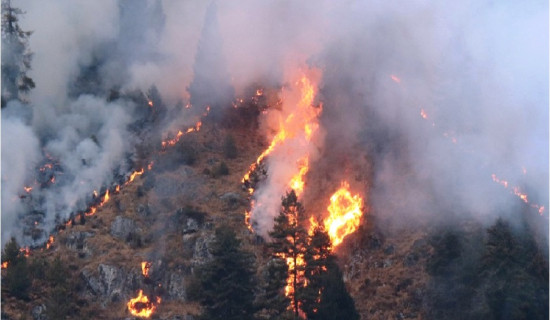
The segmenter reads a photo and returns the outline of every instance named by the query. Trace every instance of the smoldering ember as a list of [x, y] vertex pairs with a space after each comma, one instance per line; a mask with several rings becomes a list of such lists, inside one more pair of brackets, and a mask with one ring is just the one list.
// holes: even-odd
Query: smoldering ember
[[458, 1], [454, 3], [417, 0], [404, 2], [378, 1], [129, 0], [73, 1], [2, 0], [1, 87], [1, 319], [78, 319], [548, 319], [549, 199], [549, 10], [547, 2]]

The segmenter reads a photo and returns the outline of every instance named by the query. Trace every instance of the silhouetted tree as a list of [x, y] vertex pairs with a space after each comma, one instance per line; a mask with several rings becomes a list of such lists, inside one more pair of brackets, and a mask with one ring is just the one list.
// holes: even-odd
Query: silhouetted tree
[[302, 262], [307, 249], [308, 239], [308, 235], [303, 225], [306, 218], [304, 209], [301, 203], [297, 199], [296, 193], [292, 190], [282, 199], [282, 207], [280, 213], [275, 219], [275, 223], [273, 229], [269, 234], [272, 239], [270, 246], [274, 257], [282, 257], [286, 259], [291, 259], [292, 263], [288, 268], [288, 272], [292, 279], [292, 311], [295, 318], [299, 318], [300, 305], [299, 297], [302, 293], [305, 284], [305, 280], [303, 276], [305, 266]]
[[226, 158], [233, 159], [237, 157], [238, 153], [237, 146], [236, 148], [235, 140], [232, 135], [227, 135], [224, 139], [223, 145], [223, 149], [224, 155]]
[[75, 289], [71, 274], [63, 261], [57, 256], [50, 265], [48, 269], [46, 278], [48, 285], [52, 290], [46, 300], [46, 313], [49, 319], [64, 319], [76, 309], [75, 299], [76, 300], [74, 293]]
[[272, 257], [268, 262], [266, 266], [263, 278], [264, 282], [262, 289], [262, 293], [258, 299], [259, 301], [259, 308], [263, 310], [263, 316], [265, 316], [269, 319], [278, 319], [284, 316], [291, 301], [285, 295], [284, 290], [288, 273], [288, 267], [285, 260], [278, 257]]
[[481, 275], [487, 282], [485, 297], [493, 318], [498, 319], [548, 319], [548, 263], [541, 254], [529, 230], [522, 230], [514, 231], [510, 225], [500, 218], [494, 225], [487, 230], [486, 250], [483, 260]]
[[28, 299], [28, 291], [31, 285], [31, 280], [29, 275], [29, 271], [26, 258], [20, 250], [19, 246], [15, 238], [11, 238], [4, 248], [2, 255], [2, 262], [7, 262], [8, 266], [5, 275], [2, 279], [2, 287], [7, 289], [11, 296], [21, 299]]
[[302, 309], [306, 314], [308, 319], [333, 319], [336, 314], [339, 318], [352, 320], [359, 319], [354, 303], [345, 286], [342, 274], [336, 260], [336, 256], [332, 254], [331, 243], [330, 238], [322, 226], [314, 229], [310, 238], [305, 257], [305, 277], [308, 283], [299, 299], [302, 301]]
[[19, 15], [24, 14], [20, 9], [12, 7], [10, 0], [2, 0], [1, 7], [2, 14], [1, 21], [1, 44], [2, 50], [1, 75], [2, 91], [1, 95], [2, 99], [2, 108], [9, 100], [16, 99], [24, 102], [24, 95], [35, 87], [35, 83], [27, 74], [31, 67], [32, 53], [29, 48], [28, 40], [32, 32], [22, 30], [19, 25]]
[[235, 232], [228, 227], [221, 227], [215, 230], [215, 239], [211, 247], [213, 259], [197, 270], [198, 287], [196, 294], [204, 308], [203, 319], [252, 319], [256, 310], [254, 304], [254, 285], [255, 281], [254, 256], [250, 253], [242, 249], [241, 242], [236, 236]]

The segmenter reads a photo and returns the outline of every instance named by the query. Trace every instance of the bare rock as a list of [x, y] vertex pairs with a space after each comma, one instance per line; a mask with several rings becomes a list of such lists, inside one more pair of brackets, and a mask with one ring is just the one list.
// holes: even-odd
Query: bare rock
[[198, 231], [200, 226], [199, 221], [198, 221], [195, 219], [191, 218], [187, 218], [186, 224], [183, 229], [183, 233], [184, 235], [187, 234], [194, 233]]
[[43, 304], [33, 307], [31, 313], [34, 320], [47, 320], [48, 318], [46, 314], [45, 315], [46, 310], [46, 306]]
[[93, 252], [92, 252], [91, 248], [87, 245], [87, 239], [94, 236], [96, 234], [93, 232], [72, 232], [67, 235], [64, 242], [66, 247], [70, 249], [78, 252], [80, 257], [82, 258], [91, 256]]
[[81, 273], [81, 277], [86, 285], [84, 294], [98, 299], [102, 306], [106, 306], [109, 302], [117, 302], [128, 298], [131, 294], [132, 289], [139, 280], [134, 272], [127, 272], [121, 268], [115, 266], [104, 264], [100, 264], [98, 267], [98, 272], [96, 277], [90, 270], [84, 269]]
[[180, 300], [184, 301], [186, 298], [186, 293], [184, 283], [184, 276], [180, 273], [175, 272], [170, 274], [167, 287], [168, 289], [168, 294], [171, 299]]
[[115, 221], [111, 224], [111, 228], [110, 232], [112, 236], [119, 239], [126, 240], [130, 234], [134, 234], [136, 231], [136, 226], [134, 220], [120, 216], [116, 216]]
[[210, 251], [210, 246], [214, 240], [214, 235], [209, 233], [204, 234], [196, 239], [195, 245], [193, 253], [193, 265], [201, 265], [205, 263], [211, 259], [212, 255]]

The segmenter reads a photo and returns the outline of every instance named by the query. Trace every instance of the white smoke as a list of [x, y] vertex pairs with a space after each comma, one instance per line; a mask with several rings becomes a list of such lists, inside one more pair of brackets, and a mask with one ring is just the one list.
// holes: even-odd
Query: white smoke
[[[384, 1], [218, 1], [217, 13], [227, 69], [238, 95], [251, 82], [282, 83], [286, 66], [308, 63], [323, 68], [322, 92], [326, 101], [324, 112], [330, 121], [323, 120], [328, 138], [340, 137], [343, 144], [325, 146], [325, 153], [361, 143], [375, 162], [371, 206], [382, 215], [418, 219], [449, 212], [464, 212], [488, 219], [521, 204], [521, 200], [491, 180], [493, 173], [528, 193], [530, 202], [548, 206], [548, 5], [544, 0], [525, 3], [474, 1], [439, 4], [423, 0], [396, 3]], [[35, 54], [30, 75], [38, 87], [31, 92], [32, 125], [7, 125], [3, 116], [3, 130], [18, 147], [24, 144], [10, 130], [21, 130], [40, 143], [11, 150], [26, 160], [14, 172], [31, 172], [40, 147], [51, 149], [71, 172], [78, 171], [93, 189], [106, 182], [125, 152], [133, 152], [124, 139], [131, 139], [123, 127], [134, 119], [132, 106], [106, 102], [104, 97], [70, 97], [70, 88], [82, 68], [99, 57], [107, 59], [99, 72], [106, 87], [115, 86], [122, 90], [137, 88], [145, 90], [154, 83], [169, 106], [189, 99], [187, 89], [194, 77], [193, 68], [208, 2], [139, 1], [134, 4], [136, 12], [152, 12], [162, 3], [165, 20], [158, 13], [147, 17], [127, 15], [121, 20], [120, 3], [109, 1], [78, 2], [68, 1], [45, 2], [22, 0], [11, 3], [27, 12], [20, 22], [24, 30], [33, 30], [29, 45]], [[140, 20], [145, 20], [146, 36], [133, 38], [121, 31]], [[70, 185], [76, 189], [62, 197], [67, 205], [78, 202], [77, 197], [86, 192], [74, 186], [76, 175]], [[7, 223], [17, 212], [2, 205], [3, 230], [9, 230]], [[20, 188], [7, 182], [2, 185], [3, 196]], [[123, 52], [140, 53], [126, 61]], [[3, 158], [2, 174], [11, 168]], [[3, 157], [11, 151], [2, 143]], [[83, 110], [84, 106], [92, 107], [97, 114]], [[428, 114], [428, 120], [421, 117], [421, 108]], [[121, 49], [120, 37], [127, 40]], [[82, 158], [88, 165], [81, 168]]]

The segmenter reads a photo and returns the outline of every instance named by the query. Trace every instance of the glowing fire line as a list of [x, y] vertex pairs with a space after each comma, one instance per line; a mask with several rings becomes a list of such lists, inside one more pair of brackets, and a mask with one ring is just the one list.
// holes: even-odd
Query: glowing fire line
[[[538, 211], [539, 215], [543, 215], [545, 210], [545, 206], [537, 204], [532, 203], [528, 200], [528, 196], [526, 193], [522, 192], [520, 188], [516, 186], [510, 187], [508, 181], [500, 179], [494, 174], [491, 175], [493, 181], [501, 185], [506, 189], [510, 190], [510, 192], [519, 198], [525, 203]], [[453, 144], [457, 144], [458, 139], [448, 132], [444, 132], [443, 135], [446, 138], [450, 139]], [[427, 120], [430, 118], [424, 108], [420, 108], [420, 115], [423, 119]], [[400, 84], [401, 80], [400, 78], [394, 75], [390, 75], [391, 79], [398, 84]], [[524, 175], [528, 172], [525, 167], [522, 167], [522, 172]], [[431, 124], [434, 128], [436, 125], [433, 120]]]
[[496, 174], [492, 174], [491, 177], [493, 181], [501, 185], [505, 188], [507, 189], [510, 187], [510, 192], [519, 198], [525, 203], [531, 207], [537, 210], [540, 215], [543, 215], [545, 208], [543, 205], [534, 204], [529, 202], [528, 198], [528, 194], [521, 192], [520, 188], [516, 186], [510, 186], [510, 185], [508, 181], [501, 179], [496, 176]]

